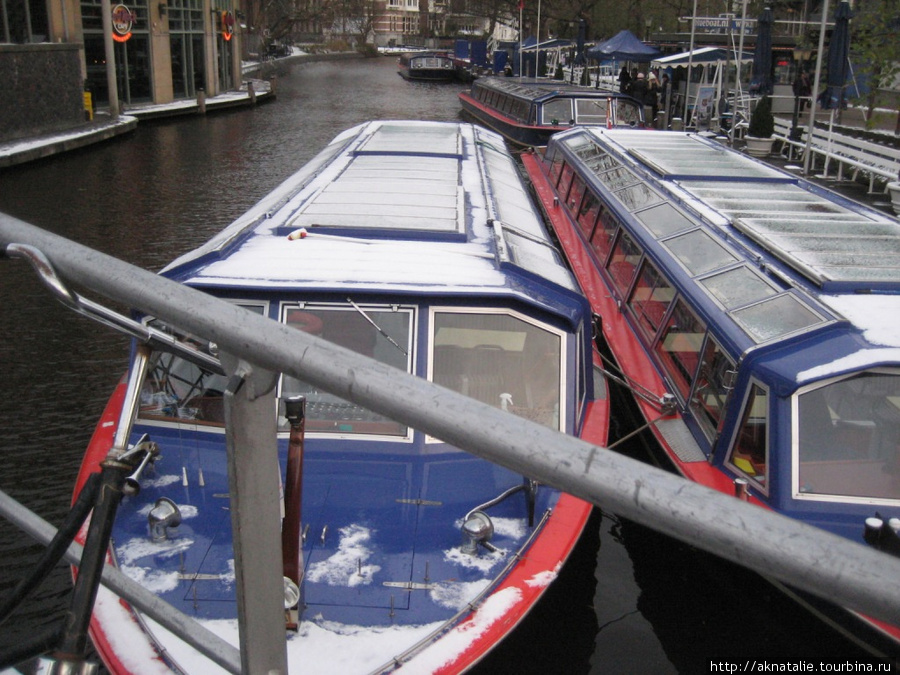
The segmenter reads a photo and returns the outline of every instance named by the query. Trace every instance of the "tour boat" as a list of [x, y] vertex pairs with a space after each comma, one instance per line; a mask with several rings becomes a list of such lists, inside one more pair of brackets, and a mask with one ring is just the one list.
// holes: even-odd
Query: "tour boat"
[[610, 128], [624, 127], [643, 128], [645, 124], [643, 104], [632, 97], [615, 91], [578, 86], [559, 81], [503, 77], [482, 77], [474, 81], [470, 91], [459, 94], [463, 111], [477, 122], [501, 134], [515, 147], [545, 146], [551, 135], [574, 125], [597, 125]]
[[[553, 136], [545, 152], [521, 156], [540, 202], [583, 289], [602, 322], [603, 339], [664, 455], [686, 478], [839, 535], [896, 554], [900, 509], [900, 228], [896, 219], [696, 134], [577, 128]], [[896, 655], [900, 629], [805, 597], [819, 612], [837, 621], [877, 653]]]
[[[605, 446], [609, 421], [608, 397], [592, 340], [593, 320], [589, 305], [551, 238], [500, 136], [463, 123], [381, 121], [362, 124], [340, 134], [309, 163], [212, 240], [171, 263], [159, 274], [291, 327], [538, 424]], [[590, 504], [478, 458], [421, 431], [290, 376], [278, 376], [271, 412], [284, 488], [284, 535], [285, 638], [290, 673], [463, 672], [479, 661], [525, 617], [557, 575], [578, 540], [592, 509]], [[100, 420], [79, 475], [79, 489], [107, 456], [117, 434], [126, 436], [137, 489], [123, 498], [112, 528], [111, 560], [123, 573], [236, 646], [239, 642], [231, 480], [228, 456], [229, 439], [228, 372], [212, 344], [145, 315], [140, 321], [173, 337], [150, 346], [135, 343], [133, 362]], [[218, 665], [102, 587], [93, 610], [91, 638], [112, 673], [223, 673]], [[298, 472], [291, 449], [302, 443], [302, 471]]]
[[405, 79], [409, 80], [447, 82], [455, 80], [457, 76], [457, 66], [452, 55], [443, 52], [427, 51], [419, 51], [402, 54], [398, 60], [398, 73]]

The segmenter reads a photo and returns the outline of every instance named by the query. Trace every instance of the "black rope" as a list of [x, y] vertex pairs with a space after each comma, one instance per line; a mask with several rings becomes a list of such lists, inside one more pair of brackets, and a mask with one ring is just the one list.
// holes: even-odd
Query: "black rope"
[[35, 590], [62, 558], [93, 507], [100, 473], [93, 473], [88, 478], [79, 495], [56, 534], [46, 548], [30, 573], [20, 581], [0, 605], [0, 625], [8, 618], [28, 595]]

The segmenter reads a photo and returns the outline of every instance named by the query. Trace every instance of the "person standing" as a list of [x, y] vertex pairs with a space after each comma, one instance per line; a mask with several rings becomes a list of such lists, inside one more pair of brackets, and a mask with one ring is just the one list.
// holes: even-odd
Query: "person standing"
[[623, 65], [622, 69], [619, 74], [618, 78], [620, 91], [622, 93], [627, 93], [628, 91], [631, 80], [631, 77], [628, 71], [626, 66]]
[[648, 77], [647, 87], [643, 101], [645, 108], [650, 106], [652, 116], [648, 123], [655, 127], [659, 108], [659, 83], [654, 73], [651, 72]]
[[644, 73], [637, 73], [635, 78], [632, 83], [630, 94], [632, 96], [642, 103], [644, 102], [644, 99], [647, 92], [647, 82]]

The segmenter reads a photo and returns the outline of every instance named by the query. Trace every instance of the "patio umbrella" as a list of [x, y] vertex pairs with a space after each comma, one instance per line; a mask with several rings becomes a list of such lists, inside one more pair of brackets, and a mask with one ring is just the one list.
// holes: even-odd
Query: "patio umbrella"
[[772, 31], [773, 15], [771, 9], [766, 7], [758, 19], [758, 25], [756, 41], [753, 58], [753, 63], [751, 83], [751, 91], [763, 95], [772, 94]]
[[847, 69], [849, 58], [850, 35], [849, 20], [852, 15], [848, 0], [843, 0], [838, 6], [835, 13], [835, 25], [833, 29], [829, 46], [827, 64], [827, 92], [823, 102], [823, 107], [840, 109], [843, 101], [843, 89], [847, 76]]
[[575, 63], [578, 65], [583, 65], [585, 61], [584, 48], [586, 28], [585, 22], [582, 18], [579, 22], [576, 44]]

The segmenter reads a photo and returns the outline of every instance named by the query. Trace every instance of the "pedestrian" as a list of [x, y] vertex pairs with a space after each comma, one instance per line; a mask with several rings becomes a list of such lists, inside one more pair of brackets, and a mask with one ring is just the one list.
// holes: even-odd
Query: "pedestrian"
[[809, 103], [809, 98], [811, 94], [811, 87], [808, 75], [806, 71], [800, 71], [792, 86], [794, 96], [799, 100], [798, 111], [802, 112], [807, 104]]
[[636, 73], [636, 75], [632, 82], [630, 94], [643, 104], [645, 96], [647, 92], [647, 82], [644, 73]]
[[631, 77], [628, 71], [626, 66], [623, 66], [619, 74], [618, 78], [620, 90], [621, 93], [627, 93], [630, 87]]
[[651, 72], [648, 77], [647, 87], [643, 102], [645, 106], [649, 106], [652, 111], [652, 117], [650, 121], [655, 127], [659, 108], [659, 83], [654, 73]]

